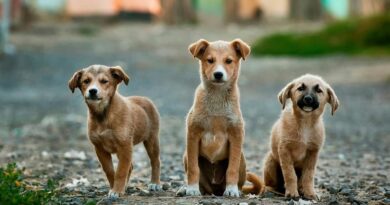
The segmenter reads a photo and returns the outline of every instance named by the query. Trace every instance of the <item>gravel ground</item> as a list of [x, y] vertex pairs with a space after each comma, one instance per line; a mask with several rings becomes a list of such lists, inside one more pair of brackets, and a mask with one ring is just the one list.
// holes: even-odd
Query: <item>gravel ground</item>
[[[131, 76], [130, 86], [120, 86], [120, 92], [125, 95], [142, 95], [150, 97], [158, 106], [161, 116], [161, 129], [160, 133], [162, 166], [161, 177], [165, 191], [158, 193], [149, 193], [146, 188], [150, 175], [149, 163], [143, 146], [137, 146], [134, 152], [134, 168], [127, 194], [115, 203], [120, 204], [233, 204], [243, 203], [254, 204], [295, 203], [267, 192], [262, 196], [246, 196], [236, 199], [217, 197], [175, 197], [175, 192], [184, 182], [184, 174], [181, 160], [184, 149], [184, 121], [186, 113], [192, 104], [194, 89], [199, 84], [198, 64], [187, 52], [188, 44], [202, 38], [213, 40], [221, 39], [230, 40], [239, 37], [248, 42], [253, 42], [256, 37], [275, 31], [286, 30], [315, 30], [319, 25], [271, 25], [239, 27], [235, 26], [221, 27], [187, 26], [169, 27], [156, 24], [120, 23], [98, 26], [85, 23], [66, 23], [60, 26], [50, 23], [33, 25], [25, 30], [14, 33], [11, 39], [17, 49], [16, 55], [0, 58], [0, 164], [16, 161], [18, 166], [26, 168], [25, 173], [31, 181], [44, 182], [48, 177], [60, 180], [60, 190], [65, 201], [70, 204], [82, 204], [89, 200], [101, 200], [108, 191], [107, 182], [91, 146], [86, 137], [86, 109], [79, 91], [72, 95], [67, 86], [67, 82], [75, 70], [93, 64], [122, 65]], [[242, 74], [240, 78], [241, 102], [246, 125], [246, 137], [244, 147], [248, 170], [261, 175], [262, 159], [268, 148], [270, 128], [280, 113], [280, 106], [276, 98], [277, 93], [290, 80], [304, 73], [320, 74], [333, 86], [341, 102], [341, 107], [332, 118], [328, 109], [324, 116], [326, 124], [327, 140], [321, 153], [316, 178], [315, 188], [320, 198], [317, 204], [390, 204], [390, 133], [390, 59], [386, 57], [337, 56], [314, 58], [261, 57], [257, 58], [251, 57], [242, 64]], [[87, 34], [80, 32], [86, 29], [93, 31]], [[309, 201], [294, 202], [306, 205]]]

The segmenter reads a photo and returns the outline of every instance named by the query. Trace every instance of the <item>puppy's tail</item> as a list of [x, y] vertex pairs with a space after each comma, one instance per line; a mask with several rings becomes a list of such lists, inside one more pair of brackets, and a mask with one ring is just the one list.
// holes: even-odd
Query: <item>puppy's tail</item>
[[242, 192], [245, 194], [253, 194], [257, 195], [261, 193], [263, 193], [265, 188], [264, 183], [258, 176], [253, 173], [249, 172], [247, 172], [246, 176], [246, 180], [247, 180], [253, 184], [251, 185], [247, 185], [242, 187]]

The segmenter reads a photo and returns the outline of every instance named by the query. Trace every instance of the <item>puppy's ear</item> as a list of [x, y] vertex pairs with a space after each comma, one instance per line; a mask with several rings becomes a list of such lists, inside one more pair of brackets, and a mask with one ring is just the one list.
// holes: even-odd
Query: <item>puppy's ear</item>
[[288, 84], [279, 92], [278, 97], [279, 101], [282, 105], [282, 109], [284, 109], [286, 104], [287, 99], [291, 97], [291, 90], [294, 86], [295, 84], [292, 82]]
[[331, 106], [331, 115], [334, 115], [335, 112], [338, 108], [340, 103], [339, 102], [338, 98], [335, 93], [333, 89], [329, 86], [328, 86], [327, 90], [328, 98], [328, 102]]
[[73, 94], [74, 92], [74, 90], [79, 87], [80, 87], [80, 82], [81, 76], [82, 76], [84, 71], [82, 70], [78, 70], [80, 71], [75, 72], [71, 78], [68, 82], [69, 89], [70, 89]]
[[114, 78], [118, 80], [118, 84], [119, 83], [122, 81], [127, 85], [128, 85], [129, 79], [129, 77], [120, 66], [112, 66], [114, 67], [110, 67], [110, 70], [111, 74], [113, 77]]
[[196, 42], [191, 44], [188, 48], [189, 51], [194, 58], [196, 58], [201, 59], [201, 58], [205, 52], [205, 51], [209, 45], [208, 41], [204, 39], [201, 39]]
[[249, 55], [251, 50], [249, 45], [248, 45], [243, 41], [240, 39], [236, 39], [231, 42], [231, 43], [238, 56], [242, 58], [244, 61]]

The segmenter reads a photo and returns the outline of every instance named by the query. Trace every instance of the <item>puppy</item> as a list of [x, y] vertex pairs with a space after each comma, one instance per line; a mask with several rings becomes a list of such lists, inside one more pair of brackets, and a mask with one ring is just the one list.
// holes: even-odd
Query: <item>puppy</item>
[[334, 91], [321, 77], [313, 75], [307, 74], [292, 81], [279, 93], [278, 97], [283, 109], [285, 108], [287, 99], [290, 98], [292, 103], [282, 112], [280, 117], [274, 125], [271, 132], [271, 150], [267, 155], [264, 162], [264, 179], [266, 187], [278, 192], [285, 193], [286, 197], [298, 198], [301, 194], [306, 199], [318, 199], [314, 189], [314, 176], [319, 152], [325, 139], [325, 132], [322, 117], [326, 103], [331, 105], [332, 116], [339, 106], [339, 101]]
[[[246, 170], [245, 159], [242, 150], [242, 146], [244, 139], [244, 123], [240, 108], [239, 97], [239, 91], [237, 83], [240, 71], [240, 59], [246, 60], [250, 52], [250, 47], [245, 43], [238, 39], [231, 42], [221, 41], [209, 42], [202, 39], [189, 46], [189, 51], [193, 57], [199, 59], [201, 84], [196, 88], [194, 103], [187, 116], [186, 125], [187, 142], [186, 146], [186, 150], [183, 158], [185, 170], [187, 175], [187, 185], [184, 189], [185, 195], [189, 196], [209, 194], [238, 197], [241, 189], [245, 193], [252, 193], [257, 194], [262, 191], [262, 184], [259, 178], [255, 175], [250, 173], [246, 174]], [[246, 179], [252, 182], [254, 186], [243, 187]]]
[[[159, 126], [159, 114], [152, 101], [147, 98], [138, 96], [128, 97], [124, 97], [117, 92], [118, 83], [124, 82], [127, 86], [129, 78], [125, 73], [122, 68], [118, 66], [112, 67], [101, 65], [92, 65], [88, 67], [76, 72], [69, 81], [69, 87], [72, 92], [77, 88], [79, 88], [84, 98], [88, 108], [88, 135], [89, 139], [95, 148], [96, 154], [105, 173], [110, 185], [110, 191], [108, 195], [111, 198], [116, 198], [125, 192], [125, 187], [130, 177], [132, 170], [132, 153], [133, 145], [143, 142], [150, 160], [152, 172], [151, 177], [151, 183], [148, 188], [153, 191], [161, 189], [160, 182]], [[116, 171], [114, 171], [111, 154], [116, 154], [119, 161]]]

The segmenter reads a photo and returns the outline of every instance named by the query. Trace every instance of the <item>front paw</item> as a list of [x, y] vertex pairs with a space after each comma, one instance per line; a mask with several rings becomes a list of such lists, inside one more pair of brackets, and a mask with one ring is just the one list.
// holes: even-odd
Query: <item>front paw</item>
[[120, 194], [121, 193], [111, 190], [110, 190], [108, 194], [107, 198], [111, 200], [115, 200], [119, 198]]
[[302, 192], [303, 198], [310, 200], [314, 200], [318, 201], [319, 199], [317, 195], [314, 190], [306, 190], [308, 191], [303, 190]]
[[225, 191], [223, 195], [225, 196], [232, 197], [239, 197], [240, 195], [238, 188], [238, 186], [236, 185], [227, 185]]
[[293, 200], [298, 200], [299, 198], [299, 194], [297, 190], [286, 190], [285, 197], [295, 199]]
[[161, 191], [162, 190], [162, 186], [159, 184], [150, 183], [148, 186], [148, 190], [151, 191]]
[[186, 188], [186, 196], [200, 196], [201, 194], [201, 192], [199, 190], [199, 185], [197, 184], [193, 185], [188, 185]]

